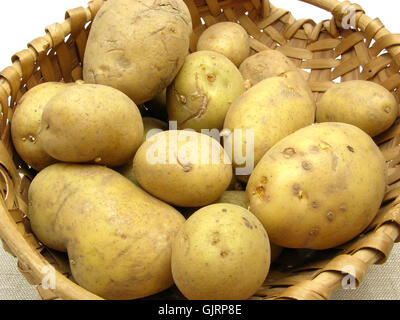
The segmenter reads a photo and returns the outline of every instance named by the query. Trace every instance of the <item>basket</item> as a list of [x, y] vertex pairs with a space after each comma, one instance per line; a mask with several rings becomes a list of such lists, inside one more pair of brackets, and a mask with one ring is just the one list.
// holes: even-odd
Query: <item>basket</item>
[[[298, 67], [308, 71], [309, 82], [316, 99], [337, 82], [360, 79], [377, 82], [392, 92], [398, 101], [400, 100], [400, 36], [390, 33], [379, 20], [368, 17], [360, 6], [334, 0], [306, 0], [302, 1], [332, 12], [332, 19], [316, 23], [310, 19], [296, 20], [288, 10], [277, 8], [267, 0], [185, 0], [192, 16], [194, 32], [191, 41], [191, 51], [195, 49], [198, 37], [208, 26], [221, 21], [239, 22], [249, 32], [252, 54], [263, 50], [274, 49], [280, 51], [290, 58]], [[32, 233], [27, 216], [27, 193], [30, 182], [35, 174], [18, 156], [13, 147], [10, 134], [10, 123], [16, 103], [25, 92], [42, 82], [55, 81], [71, 82], [82, 79], [82, 63], [91, 22], [105, 1], [95, 0], [89, 3], [87, 8], [78, 8], [66, 11], [66, 21], [46, 27], [46, 35], [30, 42], [27, 49], [17, 53], [12, 58], [12, 65], [0, 73], [0, 103], [1, 107], [0, 130], [0, 234], [5, 250], [18, 258], [18, 268], [31, 284], [36, 286], [41, 297], [46, 300], [59, 299], [91, 300], [101, 298], [85, 290], [73, 281], [66, 256], [44, 247]], [[375, 220], [363, 234], [340, 248], [324, 251], [296, 250], [285, 250], [272, 268], [266, 282], [251, 299], [264, 300], [282, 299], [315, 300], [329, 299], [331, 295], [345, 280], [352, 279], [357, 287], [361, 282], [370, 265], [385, 263], [395, 243], [400, 241], [400, 119], [393, 127], [375, 139], [385, 157], [389, 170], [389, 184], [383, 204]], [[42, 282], [49, 265], [55, 268], [56, 289], [50, 290]], [[155, 297], [169, 298], [183, 298], [172, 288]], [[354, 28], [342, 28], [342, 21], [349, 17], [355, 22]]]

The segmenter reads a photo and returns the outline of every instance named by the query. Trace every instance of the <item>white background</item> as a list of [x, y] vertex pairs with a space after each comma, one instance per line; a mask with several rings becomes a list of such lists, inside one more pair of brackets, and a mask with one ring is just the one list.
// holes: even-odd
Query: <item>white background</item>
[[[55, 22], [60, 22], [64, 21], [65, 10], [81, 6], [86, 7], [88, 0], [15, 0], [8, 1], [0, 0], [0, 71], [9, 65], [13, 54], [25, 48], [28, 42], [44, 34], [45, 27]], [[400, 278], [398, 266], [400, 262], [400, 247], [396, 246], [388, 263], [384, 266], [373, 266], [358, 291], [340, 291], [332, 298], [339, 299], [400, 299]], [[34, 288], [29, 286], [17, 270], [15, 260], [4, 253], [0, 246], [0, 299], [39, 299]], [[394, 33], [400, 33], [400, 27], [399, 14], [400, 2], [391, 0], [355, 0], [356, 3], [360, 4], [371, 18], [379, 17], [388, 29]], [[297, 0], [276, 0], [270, 2], [277, 7], [288, 9], [297, 19], [310, 18], [317, 22], [321, 20], [332, 18], [329, 13]]]

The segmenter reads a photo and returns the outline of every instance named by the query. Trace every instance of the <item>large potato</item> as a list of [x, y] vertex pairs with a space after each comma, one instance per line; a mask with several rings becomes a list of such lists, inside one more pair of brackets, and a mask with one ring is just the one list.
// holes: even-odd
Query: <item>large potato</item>
[[[272, 146], [285, 137], [301, 128], [305, 127], [314, 123], [315, 117], [315, 103], [309, 92], [289, 79], [281, 77], [272, 77], [262, 81], [250, 89], [235, 101], [229, 110], [226, 117], [224, 126], [226, 134], [225, 146], [228, 150], [232, 150], [233, 163], [236, 168], [241, 168], [235, 173], [242, 176], [249, 175], [253, 169], [251, 158], [254, 150], [254, 166], [258, 163], [262, 157]], [[251, 134], [254, 138], [252, 142]]]
[[372, 222], [382, 202], [385, 192], [387, 175], [386, 164], [379, 149], [368, 135], [355, 126], [339, 123], [325, 123], [310, 126], [300, 130], [277, 143], [261, 160], [251, 176], [246, 190], [249, 201], [250, 210], [260, 219], [267, 231], [272, 242], [283, 247], [311, 249], [327, 249], [343, 244], [357, 236]]
[[355, 125], [373, 137], [385, 131], [391, 127], [397, 118], [399, 111], [397, 102], [395, 98], [387, 89], [380, 85], [370, 81], [355, 80], [341, 83], [328, 90], [322, 97], [317, 106], [317, 122], [340, 122]]
[[154, 136], [141, 146], [135, 156], [133, 166], [136, 179], [145, 190], [156, 197], [168, 203], [182, 207], [198, 207], [210, 204], [217, 200], [228, 187], [232, 178], [232, 167], [228, 156], [220, 144], [212, 138], [206, 135], [191, 131], [165, 131]]
[[39, 134], [39, 138], [46, 153], [58, 160], [65, 162], [85, 163], [87, 162], [101, 164], [113, 167], [122, 165], [132, 158], [143, 140], [143, 122], [139, 110], [132, 100], [120, 91], [107, 86], [87, 84], [79, 84], [67, 88], [50, 100], [44, 109]]
[[83, 77], [86, 82], [111, 86], [125, 93], [138, 105], [150, 100], [160, 93], [172, 82], [182, 65], [189, 49], [189, 40], [192, 30], [191, 16], [188, 9], [182, 0], [142, 0], [138, 1], [126, 0], [109, 0], [101, 7], [94, 20], [88, 39], [84, 58]]
[[203, 129], [222, 129], [225, 117], [228, 110], [231, 105], [245, 90], [243, 79], [240, 73], [234, 64], [227, 58], [219, 53], [208, 51], [199, 51], [188, 56], [182, 68], [174, 82], [169, 88], [167, 92], [167, 109], [170, 121], [177, 121], [178, 129], [183, 129], [190, 128], [199, 132]]
[[186, 298], [196, 300], [237, 300], [250, 298], [260, 287], [268, 274], [270, 265], [270, 246], [268, 236], [262, 225], [250, 212], [243, 208], [232, 204], [216, 204], [200, 209], [189, 218], [180, 230], [173, 243], [172, 256], [172, 271], [175, 284]]
[[72, 275], [80, 286], [106, 299], [134, 299], [152, 295], [165, 289], [173, 284], [171, 269], [171, 257], [172, 241], [185, 220], [175, 209], [149, 195], [113, 170], [101, 166], [72, 164], [56, 164], [46, 168], [35, 177], [29, 189], [29, 217], [33, 231], [40, 241], [50, 248], [68, 253]]
[[52, 164], [58, 161], [46, 153], [43, 148], [41, 142], [38, 138], [39, 130], [42, 118], [43, 111], [45, 106], [51, 98], [65, 89], [68, 85], [63, 83], [47, 82], [36, 86], [23, 95], [16, 108], [11, 123], [11, 132], [13, 143], [17, 152], [24, 161], [35, 170], [39, 171]]
[[249, 81], [250, 85], [253, 86], [265, 79], [272, 77], [281, 76], [281, 75], [290, 71], [298, 71], [298, 69], [285, 55], [280, 52], [276, 50], [266, 50], [255, 54], [249, 57], [241, 64], [239, 69], [245, 81]]
[[211, 26], [204, 31], [199, 38], [197, 45], [197, 51], [207, 50], [210, 51], [214, 51], [224, 55], [238, 67], [248, 57], [250, 53], [249, 36], [244, 28], [237, 23], [231, 22], [220, 22]]

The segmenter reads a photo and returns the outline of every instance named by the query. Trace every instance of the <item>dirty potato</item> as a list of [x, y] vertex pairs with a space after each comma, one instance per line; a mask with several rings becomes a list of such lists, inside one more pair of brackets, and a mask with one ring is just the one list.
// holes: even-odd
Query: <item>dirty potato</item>
[[193, 300], [238, 300], [250, 298], [260, 287], [268, 275], [270, 264], [270, 246], [268, 236], [262, 225], [255, 216], [242, 207], [230, 204], [215, 204], [200, 209], [189, 218], [180, 230], [173, 243], [171, 266], [174, 280], [178, 288], [186, 298]]
[[226, 57], [218, 53], [210, 51], [199, 51], [188, 56], [182, 68], [177, 77], [167, 91], [167, 109], [170, 121], [177, 121], [178, 129], [183, 129], [190, 128], [199, 132], [203, 129], [222, 129], [225, 117], [229, 108], [236, 99], [244, 93], [245, 89], [243, 79], [240, 73], [234, 64]]
[[231, 22], [220, 22], [211, 26], [204, 31], [199, 38], [197, 45], [197, 51], [207, 50], [208, 51], [214, 51], [224, 55], [238, 67], [248, 57], [250, 53], [249, 36], [244, 28], [237, 23]]
[[349, 241], [360, 234], [372, 221], [376, 215], [384, 197], [387, 178], [387, 169], [385, 161], [379, 149], [367, 134], [355, 126], [341, 123], [325, 123], [310, 126], [300, 130], [284, 139], [271, 148], [258, 164], [250, 178], [246, 191], [249, 201], [250, 210], [260, 219], [267, 231], [272, 242], [283, 247], [321, 250], [336, 247]]
[[171, 252], [173, 239], [185, 220], [180, 213], [173, 208], [151, 196], [114, 171], [103, 166], [60, 163], [47, 167], [36, 176], [29, 189], [29, 217], [33, 231], [40, 241], [50, 248], [68, 253], [72, 275], [78, 284], [89, 291], [106, 299], [130, 300], [152, 295], [168, 288], [173, 284], [171, 269]]
[[215, 140], [209, 136], [191, 131], [176, 131], [172, 130], [160, 133], [147, 140], [139, 149], [135, 156], [133, 166], [136, 179], [145, 190], [156, 197], [168, 203], [181, 207], [198, 207], [210, 204], [217, 200], [228, 187], [232, 178], [232, 166], [228, 156], [221, 145]]
[[112, 167], [123, 165], [132, 158], [143, 140], [143, 124], [141, 115], [135, 103], [120, 91], [107, 86], [87, 84], [77, 84], [67, 88], [50, 100], [44, 109], [39, 134], [39, 138], [46, 153], [59, 161], [79, 163], [93, 163], [105, 165]]
[[108, 0], [100, 9], [93, 22], [87, 43], [84, 59], [83, 70], [83, 78], [88, 83], [101, 84], [113, 87], [125, 93], [138, 105], [152, 99], [170, 85], [181, 67], [189, 51], [190, 36], [192, 32], [192, 25], [191, 18], [188, 8], [182, 0], [142, 0], [138, 1], [126, 0]]
[[370, 136], [374, 137], [390, 128], [398, 117], [399, 110], [397, 102], [395, 98], [387, 89], [380, 85], [371, 81], [354, 80], [341, 83], [328, 90], [322, 97], [317, 106], [317, 122], [340, 122], [354, 125], [365, 131]]

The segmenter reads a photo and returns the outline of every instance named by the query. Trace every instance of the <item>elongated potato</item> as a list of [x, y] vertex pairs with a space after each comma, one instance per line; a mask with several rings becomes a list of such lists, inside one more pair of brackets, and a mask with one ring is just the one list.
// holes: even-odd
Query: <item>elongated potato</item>
[[398, 103], [395, 98], [387, 89], [380, 85], [371, 81], [354, 80], [341, 83], [328, 90], [322, 97], [318, 104], [317, 111], [317, 122], [340, 122], [355, 125], [371, 136], [374, 137], [390, 128], [398, 117], [399, 111]]
[[46, 168], [35, 177], [29, 189], [29, 217], [33, 231], [43, 244], [51, 248], [68, 253], [72, 275], [80, 286], [106, 299], [134, 299], [152, 295], [165, 289], [173, 284], [171, 269], [171, 251], [172, 241], [185, 220], [180, 213], [168, 205], [154, 198], [111, 169], [96, 165], [56, 164]]
[[309, 92], [300, 85], [296, 85], [291, 79], [280, 77], [272, 77], [262, 81], [250, 89], [235, 101], [229, 110], [226, 117], [224, 126], [227, 136], [225, 147], [232, 151], [234, 168], [238, 169], [235, 174], [242, 176], [248, 176], [251, 172], [253, 168], [251, 159], [254, 154], [254, 166], [258, 163], [264, 154], [275, 144], [285, 137], [301, 128], [305, 127], [314, 123], [315, 117], [315, 103]]
[[94, 163], [106, 165], [112, 167], [123, 165], [132, 158], [143, 140], [143, 122], [139, 110], [132, 100], [120, 91], [107, 86], [86, 84], [79, 84], [67, 88], [50, 100], [44, 109], [39, 134], [39, 138], [46, 153], [59, 161], [79, 163]]
[[84, 58], [83, 71], [83, 78], [88, 83], [101, 84], [113, 87], [125, 93], [138, 105], [150, 100], [169, 86], [182, 66], [189, 49], [189, 39], [192, 32], [191, 16], [187, 7], [182, 0], [142, 0], [138, 1], [126, 0], [109, 0], [101, 7], [94, 20], [88, 39]]
[[321, 250], [335, 247], [343, 244], [359, 235], [372, 221], [376, 215], [384, 197], [387, 179], [387, 167], [382, 154], [372, 139], [360, 129], [351, 125], [340, 123], [324, 123], [310, 126], [300, 130], [282, 140], [269, 150], [259, 163], [251, 176], [246, 190], [251, 211], [260, 219], [267, 231], [272, 242], [283, 247]]
[[166, 131], [152, 137], [141, 146], [135, 156], [133, 166], [135, 175], [138, 182], [147, 192], [168, 203], [181, 207], [198, 207], [210, 204], [217, 200], [228, 187], [232, 178], [232, 166], [229, 158], [221, 145], [214, 139], [206, 135], [191, 131]]
[[44, 108], [51, 98], [65, 89], [68, 85], [63, 83], [49, 82], [38, 85], [30, 90], [22, 97], [17, 106], [11, 122], [11, 131], [13, 142], [17, 152], [24, 161], [35, 170], [39, 171], [50, 165], [55, 163], [57, 160], [48, 155], [44, 150], [38, 136]]

